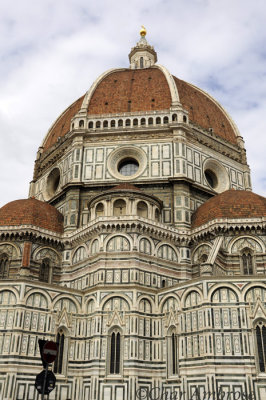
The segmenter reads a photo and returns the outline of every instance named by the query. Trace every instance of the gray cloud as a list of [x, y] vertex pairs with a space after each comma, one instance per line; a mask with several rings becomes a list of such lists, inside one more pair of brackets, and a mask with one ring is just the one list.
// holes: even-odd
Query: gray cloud
[[176, 0], [118, 1], [59, 0], [53, 1], [16, 0], [11, 3], [0, 2], [0, 159], [1, 205], [14, 199], [27, 197], [28, 184], [31, 180], [36, 152], [51, 124], [65, 108], [87, 90], [100, 73], [111, 67], [128, 66], [128, 53], [138, 39], [139, 25], [144, 24], [148, 30], [147, 40], [157, 49], [159, 62], [167, 67], [171, 73], [200, 87], [211, 94], [224, 106], [235, 121], [246, 143], [248, 159], [252, 172], [253, 188], [255, 192], [266, 196], [265, 152], [266, 134], [265, 110], [266, 106], [266, 54], [264, 47], [266, 36], [265, 22], [266, 18], [266, 2], [257, 0], [255, 5], [246, 0], [224, 1], [204, 0]]

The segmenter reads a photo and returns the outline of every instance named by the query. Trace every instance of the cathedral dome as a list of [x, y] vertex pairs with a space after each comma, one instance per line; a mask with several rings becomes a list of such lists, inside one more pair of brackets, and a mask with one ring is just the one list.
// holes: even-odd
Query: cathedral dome
[[8, 203], [1, 208], [0, 209], [0, 226], [13, 226], [30, 225], [58, 233], [63, 233], [63, 216], [56, 208], [49, 204], [45, 202], [32, 198], [26, 199], [16, 200]]
[[260, 218], [266, 216], [266, 198], [249, 191], [231, 189], [213, 197], [200, 206], [194, 213], [192, 216], [192, 229], [198, 227], [216, 219], [241, 219]]
[[[239, 133], [235, 125], [225, 110], [221, 107], [219, 103], [208, 94], [195, 86], [180, 79], [170, 74], [166, 68], [160, 65], [155, 65], [157, 58], [156, 51], [145, 42], [133, 48], [129, 56], [131, 63], [130, 68], [111, 69], [101, 75], [92, 85], [86, 94], [78, 99], [59, 116], [48, 132], [42, 144], [44, 151], [50, 149], [59, 140], [74, 129], [103, 129], [108, 127], [99, 121], [110, 117], [146, 115], [150, 114], [155, 117], [163, 111], [170, 113], [170, 117], [177, 111], [184, 110], [184, 119], [168, 119], [166, 123], [177, 122], [185, 122], [196, 128], [202, 129], [212, 136], [216, 136], [230, 144], [237, 145]], [[143, 65], [138, 64], [139, 60], [146, 57], [141, 57], [137, 54], [142, 52], [145, 48], [148, 62]], [[99, 119], [98, 127], [94, 124], [90, 126], [90, 120]], [[116, 125], [127, 128], [127, 124]], [[73, 124], [76, 117], [78, 124]]]

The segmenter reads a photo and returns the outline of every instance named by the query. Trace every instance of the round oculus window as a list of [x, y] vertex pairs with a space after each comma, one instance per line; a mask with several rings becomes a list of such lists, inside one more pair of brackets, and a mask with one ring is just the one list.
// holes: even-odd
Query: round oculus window
[[216, 174], [212, 171], [207, 169], [206, 171], [205, 169], [205, 177], [209, 185], [214, 189], [217, 187], [218, 181]]
[[50, 173], [48, 176], [47, 181], [47, 186], [46, 190], [49, 197], [52, 197], [56, 192], [59, 186], [60, 180], [60, 171], [58, 168], [54, 168]]
[[147, 165], [147, 157], [144, 151], [140, 148], [133, 146], [132, 147], [126, 146], [122, 146], [112, 151], [108, 158], [107, 163], [107, 168], [111, 175], [117, 179], [125, 181], [129, 181], [136, 178], [142, 175]]
[[131, 176], [136, 174], [139, 168], [139, 162], [132, 158], [126, 158], [128, 159], [123, 159], [118, 165], [118, 171], [121, 175], [126, 176]]
[[230, 182], [227, 170], [225, 168], [222, 164], [217, 161], [213, 159], [207, 159], [204, 164], [204, 171], [205, 185], [214, 190], [215, 192], [220, 193], [228, 189], [230, 185]]

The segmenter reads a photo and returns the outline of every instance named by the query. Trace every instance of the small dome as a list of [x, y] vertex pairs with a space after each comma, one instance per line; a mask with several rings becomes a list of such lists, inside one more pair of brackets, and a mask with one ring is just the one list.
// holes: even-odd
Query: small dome
[[260, 218], [266, 215], [266, 198], [249, 191], [231, 189], [213, 197], [200, 206], [194, 213], [192, 216], [192, 229], [205, 224], [215, 219], [241, 219]]
[[9, 203], [0, 208], [0, 226], [12, 226], [29, 225], [59, 233], [63, 233], [63, 215], [54, 207], [46, 202], [40, 201], [34, 198], [27, 199], [16, 200]]

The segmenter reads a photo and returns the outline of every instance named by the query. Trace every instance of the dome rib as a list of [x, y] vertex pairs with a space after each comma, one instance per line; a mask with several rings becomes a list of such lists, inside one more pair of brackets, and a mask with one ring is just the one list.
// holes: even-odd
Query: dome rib
[[205, 129], [212, 129], [215, 135], [219, 136], [231, 143], [237, 145], [237, 136], [241, 136], [232, 121], [231, 118], [218, 102], [209, 95], [197, 87], [175, 77], [174, 78], [175, 82], [176, 82], [180, 98], [180, 103], [182, 104], [183, 108], [187, 110], [189, 114], [189, 120], [199, 126]]
[[57, 119], [53, 124], [49, 130], [43, 141], [42, 146], [45, 152], [47, 150], [51, 147], [56, 143], [59, 137], [63, 137], [64, 136], [69, 132], [70, 128], [71, 120], [76, 114], [80, 109], [83, 100], [85, 96], [86, 95], [83, 95], [77, 100], [68, 107]]

